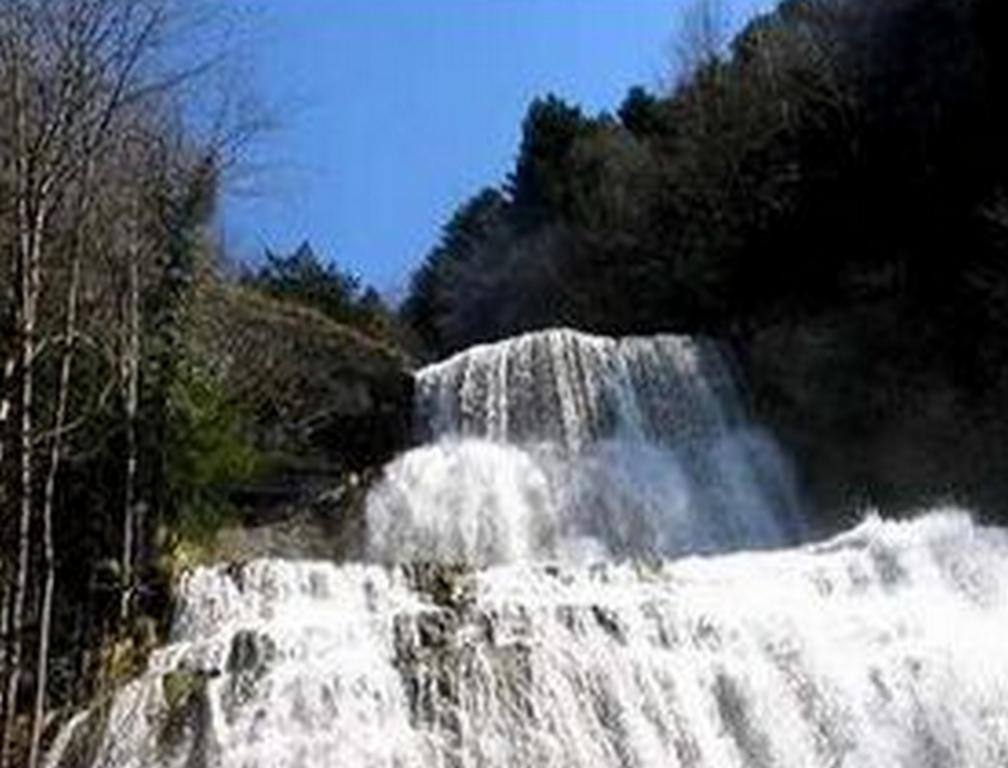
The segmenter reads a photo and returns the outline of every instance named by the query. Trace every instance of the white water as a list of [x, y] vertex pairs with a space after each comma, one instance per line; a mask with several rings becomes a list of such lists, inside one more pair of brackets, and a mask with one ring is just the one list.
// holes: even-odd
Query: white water
[[[50, 765], [113, 768], [321, 768], [325, 766], [492, 768], [499, 766], [682, 768], [991, 768], [1008, 765], [1008, 533], [976, 526], [962, 513], [946, 510], [904, 523], [870, 521], [822, 545], [668, 558], [664, 553], [737, 548], [750, 536], [762, 547], [785, 540], [793, 511], [777, 515], [770, 503], [790, 497], [774, 446], [747, 426], [733, 386], [713, 350], [676, 339], [628, 342], [622, 352], [609, 341], [555, 334], [482, 349], [420, 375], [420, 397], [457, 403], [450, 419], [438, 404], [432, 443], [394, 462], [369, 511], [373, 555], [381, 561], [436, 560], [432, 565], [349, 564], [267, 561], [197, 570], [184, 581], [171, 643], [156, 653], [146, 674], [117, 693], [107, 719], [82, 717], [60, 735]], [[564, 352], [565, 361], [598, 347], [627, 361], [672, 348], [677, 372], [663, 380], [649, 365], [668, 370], [669, 360], [656, 353], [637, 380], [582, 373], [561, 385], [563, 365], [537, 363], [522, 385], [487, 386], [484, 372], [494, 365], [512, 377], [512, 353], [536, 357], [545, 345]], [[518, 395], [532, 401], [552, 386], [578, 401], [562, 419], [552, 410], [518, 428]], [[641, 418], [637, 432], [626, 423], [659, 403], [703, 427]], [[718, 531], [724, 524], [740, 526], [728, 536]]]
[[483, 565], [526, 559], [560, 559], [576, 562], [599, 557], [656, 556], [778, 545], [794, 540], [801, 528], [789, 470], [773, 440], [748, 421], [728, 365], [713, 344], [682, 337], [664, 336], [615, 340], [562, 330], [530, 334], [496, 344], [477, 347], [420, 372], [417, 378], [417, 429], [429, 443], [394, 462], [369, 500], [370, 555], [377, 561], [394, 562], [427, 559]]
[[[186, 581], [173, 642], [154, 657], [149, 672], [118, 695], [95, 767], [201, 766], [281, 768], [299, 766], [639, 766], [726, 768], [734, 766], [1004, 767], [1008, 760], [1008, 539], [1003, 532], [976, 528], [963, 514], [941, 513], [908, 524], [870, 522], [827, 544], [774, 553], [746, 553], [657, 564], [566, 567], [527, 563], [459, 573], [317, 563], [256, 562], [238, 571], [203, 569]], [[172, 718], [163, 704], [165, 673], [179, 667], [206, 672], [206, 684]]]
[[743, 415], [731, 370], [713, 342], [673, 335], [614, 339], [561, 329], [526, 334], [503, 342], [477, 346], [423, 370], [417, 375], [416, 411], [417, 429], [426, 443], [450, 435], [480, 437], [499, 442], [524, 444], [547, 441], [575, 450], [607, 436], [646, 439], [683, 447], [699, 436], [719, 433], [738, 425]]

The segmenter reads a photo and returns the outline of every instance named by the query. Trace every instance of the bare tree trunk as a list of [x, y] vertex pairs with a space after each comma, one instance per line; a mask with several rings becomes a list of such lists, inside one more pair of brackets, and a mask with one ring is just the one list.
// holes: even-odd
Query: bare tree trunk
[[34, 367], [36, 325], [36, 313], [41, 264], [41, 238], [44, 227], [44, 215], [40, 210], [32, 214], [32, 223], [28, 231], [22, 234], [19, 322], [20, 329], [19, 478], [19, 512], [17, 562], [10, 625], [11, 640], [9, 653], [5, 719], [3, 733], [3, 749], [0, 755], [0, 768], [8, 768], [12, 757], [14, 720], [17, 709], [22, 660], [24, 620], [24, 610], [28, 588], [31, 547], [31, 524], [33, 516], [34, 453], [33, 446]]
[[121, 570], [123, 579], [120, 610], [120, 617], [123, 622], [128, 618], [133, 587], [133, 567], [136, 538], [142, 534], [138, 526], [135, 492], [137, 468], [137, 452], [136, 425], [139, 397], [140, 315], [138, 249], [134, 235], [130, 248], [128, 269], [127, 324], [127, 342], [123, 357], [124, 411], [126, 426], [126, 457], [124, 491], [123, 543]]
[[16, 362], [13, 352], [5, 361], [3, 369], [0, 375], [0, 464], [1, 466], [5, 455], [4, 451], [7, 434], [8, 422], [11, 409], [10, 389]]
[[76, 330], [81, 264], [80, 249], [76, 246], [71, 269], [71, 277], [67, 295], [64, 350], [62, 355], [56, 409], [53, 419], [53, 432], [50, 445], [49, 465], [45, 483], [42, 513], [42, 528], [44, 580], [37, 650], [36, 683], [28, 763], [28, 768], [37, 768], [40, 757], [41, 739], [44, 722], [53, 598], [55, 579], [55, 553], [53, 517], [56, 483], [62, 457], [63, 433], [66, 424]]
[[[0, 620], [0, 680], [6, 680], [9, 672], [8, 661], [8, 650], [10, 627], [10, 603], [12, 595], [9, 582], [9, 564], [5, 561], [0, 586]], [[7, 691], [5, 685], [0, 685], [0, 723], [6, 723], [7, 703]]]
[[[7, 554], [9, 543], [7, 536], [6, 524], [0, 522], [0, 544], [3, 548], [3, 554], [0, 554], [0, 681], [6, 680], [8, 669], [8, 649], [10, 626], [10, 576], [11, 562]], [[7, 509], [7, 475], [5, 463], [5, 449], [8, 433], [11, 404], [10, 392], [15, 366], [15, 359], [13, 351], [5, 362], [2, 374], [0, 401], [0, 509]], [[0, 723], [6, 718], [6, 687], [0, 684]]]
[[33, 514], [33, 448], [34, 366], [37, 301], [41, 276], [41, 242], [45, 221], [44, 210], [32, 189], [31, 168], [27, 144], [27, 113], [24, 77], [20, 62], [12, 62], [12, 104], [14, 159], [17, 188], [16, 208], [17, 254], [16, 323], [19, 335], [18, 365], [19, 385], [19, 516], [17, 538], [17, 561], [10, 617], [10, 639], [5, 701], [6, 709], [0, 743], [0, 768], [9, 768], [12, 759], [14, 723], [18, 705], [18, 691], [21, 673], [25, 602], [28, 589], [31, 547], [31, 525]]

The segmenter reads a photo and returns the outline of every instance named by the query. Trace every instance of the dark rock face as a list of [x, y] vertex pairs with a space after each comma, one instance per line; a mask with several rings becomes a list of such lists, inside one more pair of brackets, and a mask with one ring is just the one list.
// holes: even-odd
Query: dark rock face
[[314, 433], [313, 440], [346, 467], [355, 471], [382, 465], [410, 444], [414, 379], [412, 374], [399, 368], [391, 368], [367, 377], [357, 374], [345, 375], [335, 374], [332, 381], [333, 394], [325, 421]]
[[823, 529], [833, 529], [872, 508], [891, 515], [907, 514], [926, 506], [949, 503], [973, 508], [984, 520], [1008, 521], [1008, 422], [1003, 415], [1008, 404], [1008, 382], [984, 381], [981, 386], [964, 378], [949, 357], [957, 351], [943, 350], [924, 322], [917, 322], [898, 306], [882, 305], [872, 308], [839, 312], [799, 326], [782, 324], [759, 331], [740, 351], [743, 374], [752, 394], [755, 417], [772, 429], [794, 459], [807, 507]]
[[251, 417], [254, 443], [272, 457], [281, 456], [292, 466], [328, 464], [354, 470], [383, 463], [408, 442], [413, 384], [409, 359], [392, 341], [372, 337], [307, 308], [268, 298], [253, 291], [217, 286], [203, 292], [199, 306], [201, 337], [197, 340], [208, 369], [213, 372], [224, 391], [234, 394]]
[[233, 722], [236, 712], [255, 697], [260, 682], [276, 659], [277, 655], [276, 644], [269, 636], [245, 629], [233, 637], [226, 665], [227, 681], [225, 691], [222, 697], [223, 713], [229, 722]]
[[166, 762], [173, 762], [184, 757], [185, 768], [204, 768], [216, 764], [215, 756], [216, 746], [211, 738], [212, 728], [208, 725], [212, 715], [206, 685], [219, 672], [180, 669], [165, 675], [162, 681], [162, 688], [167, 706], [166, 715], [160, 724], [158, 742]]
[[318, 415], [309, 429], [299, 435], [289, 430], [277, 430], [273, 448], [282, 459], [266, 476], [233, 491], [232, 498], [242, 512], [240, 523], [217, 532], [216, 551], [220, 558], [241, 561], [262, 557], [351, 560], [361, 556], [365, 541], [365, 505], [369, 486], [380, 474], [380, 467], [411, 444], [413, 377], [398, 361], [384, 361], [379, 365], [363, 365], [331, 371], [324, 378], [325, 386]]
[[312, 494], [305, 485], [292, 484], [288, 496], [279, 505], [245, 509], [244, 519], [240, 525], [226, 527], [216, 534], [215, 553], [218, 559], [242, 563], [261, 558], [334, 560], [338, 561], [362, 559], [366, 542], [365, 514], [368, 489], [379, 471], [373, 468], [359, 473], [350, 471], [336, 477], [318, 477]]
[[[317, 361], [317, 369], [304, 362], [305, 377], [297, 383], [297, 396], [259, 422], [257, 441], [269, 460], [270, 469], [262, 476], [233, 491], [232, 499], [243, 512], [243, 524], [250, 527], [279, 524], [300, 515], [306, 523], [322, 525], [328, 532], [357, 528], [368, 486], [380, 467], [410, 445], [414, 378], [401, 359], [376, 354], [363, 346], [361, 358], [327, 367], [324, 360]], [[321, 554], [313, 550], [300, 555]], [[284, 552], [273, 552], [274, 556], [285, 556]]]

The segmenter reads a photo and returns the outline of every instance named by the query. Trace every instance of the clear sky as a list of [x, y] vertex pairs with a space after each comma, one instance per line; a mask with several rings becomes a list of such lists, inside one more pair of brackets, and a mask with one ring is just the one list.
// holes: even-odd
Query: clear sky
[[[222, 226], [231, 250], [242, 258], [254, 258], [266, 245], [283, 251], [308, 238], [320, 253], [384, 291], [397, 292], [438, 236], [439, 229], [456, 205], [483, 186], [501, 182], [510, 168], [518, 145], [520, 121], [531, 98], [551, 92], [583, 106], [589, 113], [615, 108], [631, 85], [657, 86], [673, 72], [681, 18], [693, 0], [251, 0], [253, 12], [245, 17], [252, 34], [253, 66], [261, 100], [278, 125], [262, 138], [250, 161], [254, 196], [231, 194], [225, 201]], [[770, 0], [721, 0], [731, 26], [771, 4]]]

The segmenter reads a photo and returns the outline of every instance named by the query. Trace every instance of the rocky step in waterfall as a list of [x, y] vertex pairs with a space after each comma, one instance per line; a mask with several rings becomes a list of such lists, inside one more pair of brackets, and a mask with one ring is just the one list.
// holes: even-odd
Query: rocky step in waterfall
[[182, 583], [171, 642], [152, 656], [148, 672], [119, 691], [110, 705], [81, 715], [62, 731], [51, 752], [50, 766], [165, 767], [486, 766], [836, 767], [1004, 766], [1008, 758], [1008, 534], [974, 525], [963, 512], [935, 512], [911, 522], [868, 521], [827, 543], [799, 544], [803, 529], [785, 466], [771, 439], [747, 421], [730, 368], [712, 344], [673, 336], [616, 341], [554, 330], [472, 350], [417, 375], [417, 428], [428, 442], [393, 462], [368, 500], [369, 563], [266, 561], [196, 570]]

